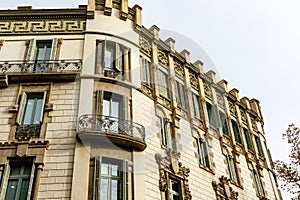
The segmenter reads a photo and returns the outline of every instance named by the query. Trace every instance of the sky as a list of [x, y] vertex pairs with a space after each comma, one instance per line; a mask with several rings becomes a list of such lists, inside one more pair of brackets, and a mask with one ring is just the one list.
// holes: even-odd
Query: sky
[[[204, 72], [212, 68], [218, 73], [218, 77], [227, 80], [229, 89], [236, 88], [240, 91], [239, 96], [258, 99], [260, 102], [265, 124], [264, 128], [267, 140], [267, 144], [271, 151], [274, 160], [287, 160], [289, 152], [287, 142], [282, 140], [282, 135], [291, 123], [300, 126], [299, 112], [300, 114], [300, 107], [299, 77], [300, 71], [300, 31], [300, 1], [296, 0], [189, 0], [182, 1], [175, 0], [129, 0], [129, 5], [139, 4], [143, 9], [143, 25], [148, 28], [155, 24], [161, 29], [163, 40], [168, 38], [167, 34], [176, 37], [176, 48], [179, 53], [184, 47], [191, 52], [191, 60], [201, 59], [204, 63]], [[1, 3], [0, 9], [14, 9], [18, 6], [31, 5], [35, 8], [53, 8], [76, 7], [87, 4], [87, 0], [54, 0], [50, 1], [42, 0], [10, 0]], [[283, 193], [285, 199], [289, 199], [289, 195]]]

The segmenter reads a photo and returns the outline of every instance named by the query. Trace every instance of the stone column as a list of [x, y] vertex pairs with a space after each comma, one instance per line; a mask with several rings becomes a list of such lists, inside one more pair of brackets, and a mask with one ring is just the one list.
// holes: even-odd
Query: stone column
[[35, 180], [34, 185], [35, 187], [33, 189], [33, 200], [37, 200], [38, 198], [38, 193], [40, 181], [41, 175], [43, 170], [43, 166], [42, 164], [38, 164], [38, 167], [36, 169]]

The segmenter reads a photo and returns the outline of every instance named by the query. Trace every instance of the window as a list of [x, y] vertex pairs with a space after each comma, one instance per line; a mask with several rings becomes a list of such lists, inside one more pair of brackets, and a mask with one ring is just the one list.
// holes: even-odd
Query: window
[[254, 169], [253, 168], [252, 173], [254, 180], [256, 191], [257, 195], [260, 196], [264, 196], [264, 192], [263, 187], [260, 176], [256, 170]]
[[29, 200], [31, 195], [31, 190], [33, 182], [34, 174], [34, 164], [31, 159], [31, 161], [27, 161], [13, 160], [9, 160], [5, 167], [5, 169], [3, 177], [0, 199], [9, 200]]
[[239, 128], [237, 122], [233, 120], [231, 120], [233, 131], [235, 139], [236, 142], [240, 144], [242, 144], [242, 140]]
[[120, 160], [99, 156], [95, 156], [94, 189], [94, 200], [128, 200], [128, 161], [124, 160]]
[[187, 100], [186, 96], [186, 93], [185, 88], [183, 84], [176, 80], [175, 82], [176, 84], [176, 98], [178, 106], [182, 108], [187, 109], [186, 98]]
[[254, 138], [255, 136], [256, 147], [257, 145], [258, 154], [259, 156], [264, 158], [264, 154], [262, 146], [261, 141], [259, 137], [260, 136], [255, 135]]
[[140, 57], [140, 67], [141, 79], [142, 83], [143, 83], [151, 87], [151, 75], [150, 77], [151, 72], [150, 70], [151, 62], [147, 59], [141, 56]]
[[237, 173], [236, 166], [234, 158], [230, 155], [226, 155], [226, 158], [229, 172], [230, 176], [230, 178], [234, 183], [238, 183], [238, 177]]
[[182, 200], [182, 190], [181, 181], [176, 179], [170, 178], [169, 177], [168, 188], [168, 195], [166, 199], [171, 200]]
[[158, 86], [160, 94], [161, 95], [166, 98], [169, 98], [168, 87], [168, 78], [167, 73], [163, 72], [160, 68], [158, 71]]
[[200, 165], [209, 169], [211, 168], [210, 166], [209, 155], [208, 151], [207, 142], [205, 141], [203, 141], [199, 138], [197, 138], [196, 141], [197, 141], [198, 153], [199, 157]]
[[202, 118], [201, 117], [201, 113], [199, 101], [199, 96], [192, 92], [192, 99], [193, 107], [194, 117], [198, 119]]
[[230, 135], [229, 132], [228, 124], [226, 115], [222, 112], [220, 111], [219, 110], [219, 114], [221, 122], [222, 129], [222, 133], [228, 136]]
[[248, 130], [249, 129], [243, 128], [244, 135], [246, 140], [247, 148], [248, 150], [253, 151], [253, 144], [251, 139], [250, 134]]
[[206, 106], [209, 120], [209, 123], [212, 127], [217, 128], [218, 124], [217, 120], [218, 120], [217, 112], [217, 108], [215, 104], [213, 107], [210, 103], [206, 102]]
[[159, 117], [160, 121], [161, 128], [161, 132], [162, 146], [168, 148], [172, 148], [172, 140], [171, 127], [171, 123], [167, 118]]
[[112, 78], [116, 78], [121, 80], [125, 74], [125, 65], [129, 65], [129, 51], [122, 45], [115, 42], [109, 41], [104, 40], [97, 43], [97, 66], [104, 75], [104, 76]]

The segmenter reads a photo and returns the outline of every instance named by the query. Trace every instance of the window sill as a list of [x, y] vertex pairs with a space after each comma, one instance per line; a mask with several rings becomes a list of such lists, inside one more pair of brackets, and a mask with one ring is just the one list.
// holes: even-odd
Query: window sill
[[211, 169], [204, 166], [200, 164], [199, 163], [199, 168], [204, 170], [212, 174], [213, 175], [215, 175], [215, 172]]

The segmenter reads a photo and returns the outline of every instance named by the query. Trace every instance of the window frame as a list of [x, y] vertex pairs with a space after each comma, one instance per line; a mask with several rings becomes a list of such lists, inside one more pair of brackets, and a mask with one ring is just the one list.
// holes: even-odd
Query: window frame
[[243, 142], [239, 126], [238, 122], [233, 119], [231, 119], [231, 121], [232, 129], [235, 141], [237, 143], [241, 145], [243, 144]]
[[185, 89], [185, 87], [184, 83], [183, 83], [177, 79], [175, 81], [175, 89], [176, 99], [177, 105], [181, 108], [186, 110], [188, 106], [187, 104], [188, 100], [187, 102], [187, 97]]
[[218, 128], [218, 120], [219, 122], [218, 116], [219, 118], [218, 113], [218, 109], [216, 104], [211, 104], [211, 103], [206, 101], [206, 108], [208, 117], [209, 125], [214, 128]]
[[220, 124], [221, 122], [222, 133], [227, 136], [230, 136], [230, 132], [228, 122], [227, 117], [225, 113], [223, 111], [219, 110]]
[[192, 97], [192, 102], [194, 117], [197, 119], [201, 120], [203, 118], [202, 116], [202, 112], [200, 111], [202, 111], [201, 107], [202, 109], [201, 104], [199, 98], [200, 98], [198, 94], [197, 96], [197, 94], [193, 92], [191, 93]]
[[239, 177], [237, 169], [236, 162], [233, 156], [228, 154], [226, 156], [227, 165], [230, 177], [230, 180], [234, 183], [239, 184]]
[[[177, 200], [183, 200], [183, 185], [182, 180], [173, 175], [168, 173], [168, 177], [167, 184], [168, 187], [166, 193], [166, 199], [169, 200], [174, 200], [173, 195], [176, 195], [179, 199]], [[174, 191], [172, 187], [171, 188], [172, 184], [172, 181], [176, 182], [180, 185], [179, 186], [178, 190], [180, 191]]]
[[199, 162], [200, 166], [208, 169], [211, 170], [211, 166], [209, 152], [208, 145], [206, 141], [200, 138], [196, 138], [197, 146], [197, 150], [199, 158]]
[[265, 156], [262, 145], [260, 138], [258, 135], [254, 135], [254, 137], [257, 149], [258, 152], [257, 152], [259, 156], [259, 157], [264, 158], [265, 158]]
[[172, 124], [169, 119], [168, 119], [164, 117], [160, 117], [159, 115], [160, 125], [161, 141], [162, 147], [167, 148], [173, 148], [172, 139]]
[[168, 99], [170, 98], [169, 85], [169, 79], [168, 79], [169, 77], [167, 72], [160, 67], [158, 70], [158, 87], [160, 96], [161, 96]]
[[253, 142], [251, 138], [250, 132], [247, 128], [243, 127], [243, 131], [246, 142], [247, 148], [247, 150], [252, 152], [254, 151], [254, 147]]
[[145, 56], [141, 55], [140, 55], [139, 59], [140, 58], [139, 62], [140, 66], [140, 75], [141, 83], [150, 87], [152, 87], [151, 82], [152, 82], [151, 69], [151, 63], [150, 59]]

